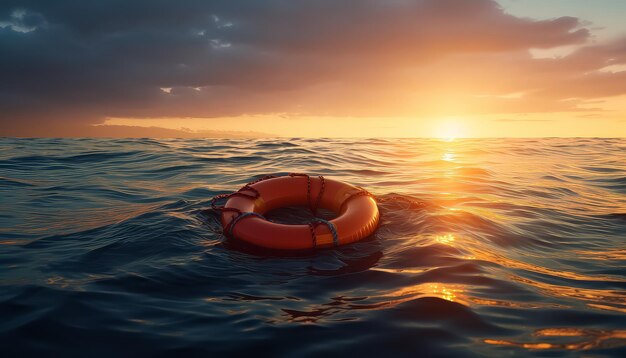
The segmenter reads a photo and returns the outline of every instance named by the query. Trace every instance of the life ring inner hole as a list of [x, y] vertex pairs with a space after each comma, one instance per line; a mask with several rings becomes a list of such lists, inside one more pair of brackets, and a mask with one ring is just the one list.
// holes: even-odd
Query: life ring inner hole
[[277, 223], [289, 225], [298, 225], [310, 223], [314, 218], [319, 218], [330, 221], [338, 216], [338, 214], [330, 209], [322, 208], [318, 208], [314, 216], [309, 207], [305, 206], [294, 206], [292, 205], [273, 209], [265, 213], [264, 215], [267, 219]]

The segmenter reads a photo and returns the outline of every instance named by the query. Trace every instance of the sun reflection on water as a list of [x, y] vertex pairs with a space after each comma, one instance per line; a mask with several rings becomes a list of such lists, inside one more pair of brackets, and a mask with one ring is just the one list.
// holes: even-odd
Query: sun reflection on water
[[383, 297], [393, 298], [387, 301], [387, 304], [395, 305], [404, 302], [423, 297], [437, 297], [452, 302], [460, 303], [464, 305], [468, 305], [467, 300], [464, 294], [465, 290], [464, 285], [452, 284], [446, 284], [438, 282], [431, 282], [410, 286], [391, 292]]
[[462, 290], [458, 288], [453, 288], [442, 285], [435, 283], [436, 284], [431, 284], [429, 288], [431, 295], [453, 302], [457, 299], [457, 292], [462, 292]]
[[455, 241], [455, 237], [451, 234], [446, 234], [444, 235], [439, 235], [435, 237], [435, 241], [442, 244], [449, 245], [451, 246], [454, 242]]
[[[601, 330], [570, 328], [548, 328], [535, 331], [533, 337], [549, 337], [544, 339], [547, 341], [537, 342], [516, 342], [508, 340], [484, 339], [484, 343], [495, 345], [513, 346], [533, 350], [554, 349], [577, 350], [587, 350], [597, 348], [609, 348], [622, 346], [626, 345], [626, 330]], [[559, 338], [564, 339], [579, 338], [575, 341], [563, 342], [547, 342], [548, 338], [554, 340]]]
[[443, 154], [441, 159], [444, 161], [451, 162], [453, 162], [454, 161], [456, 157], [454, 153], [452, 152], [447, 152]]

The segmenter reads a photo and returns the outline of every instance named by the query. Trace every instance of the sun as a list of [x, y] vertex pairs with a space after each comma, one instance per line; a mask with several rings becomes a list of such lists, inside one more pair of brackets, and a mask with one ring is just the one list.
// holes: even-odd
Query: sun
[[467, 136], [466, 130], [462, 120], [456, 118], [445, 118], [440, 121], [435, 128], [434, 137], [441, 139], [445, 141], [453, 141], [458, 138], [462, 138]]

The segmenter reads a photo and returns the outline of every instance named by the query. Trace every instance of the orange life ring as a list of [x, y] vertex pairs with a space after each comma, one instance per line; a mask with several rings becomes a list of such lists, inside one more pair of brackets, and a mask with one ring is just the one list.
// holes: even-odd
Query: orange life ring
[[[302, 174], [292, 174], [287, 176], [265, 178], [245, 186], [236, 193], [227, 196], [228, 200], [222, 209], [221, 222], [225, 233], [237, 239], [262, 247], [274, 249], [295, 250], [338, 246], [358, 241], [370, 235], [376, 230], [379, 220], [379, 211], [375, 200], [363, 189], [341, 182], [321, 177], [312, 177]], [[339, 215], [330, 221], [316, 219], [312, 225], [289, 225], [272, 222], [265, 219], [262, 214], [277, 208], [289, 206], [305, 206], [310, 205], [313, 211], [318, 207], [328, 209]], [[317, 198], [313, 207], [312, 198]]]

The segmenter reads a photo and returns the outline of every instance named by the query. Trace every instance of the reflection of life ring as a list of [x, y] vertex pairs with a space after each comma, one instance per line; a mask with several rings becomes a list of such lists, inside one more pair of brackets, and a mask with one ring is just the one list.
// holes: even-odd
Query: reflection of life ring
[[[247, 185], [235, 193], [214, 198], [229, 198], [222, 208], [213, 207], [222, 211], [221, 221], [224, 231], [227, 235], [261, 247], [276, 249], [294, 250], [336, 246], [358, 241], [370, 235], [376, 230], [379, 219], [379, 212], [376, 202], [368, 192], [358, 187], [322, 177], [310, 177], [304, 174], [290, 174], [289, 176], [267, 177]], [[339, 215], [330, 221], [318, 219], [307, 225], [285, 225], [266, 220], [262, 215], [271, 210], [287, 206], [309, 206], [315, 215], [317, 208], [329, 209]]]

